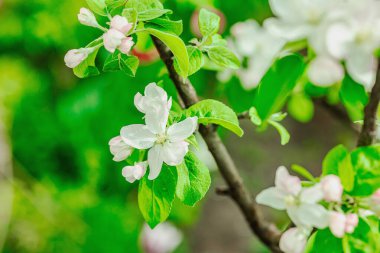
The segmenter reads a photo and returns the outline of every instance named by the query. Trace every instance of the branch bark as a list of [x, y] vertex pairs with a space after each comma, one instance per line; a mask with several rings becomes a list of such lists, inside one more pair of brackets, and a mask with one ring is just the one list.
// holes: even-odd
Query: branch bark
[[374, 86], [372, 89], [369, 102], [365, 109], [364, 122], [362, 129], [360, 133], [357, 145], [358, 147], [363, 146], [368, 146], [374, 143], [376, 136], [376, 132], [377, 130], [376, 125], [377, 115], [377, 111], [379, 106], [380, 98], [380, 64], [377, 71], [377, 78]]
[[[200, 126], [199, 130], [216, 162], [221, 173], [229, 188], [229, 196], [236, 202], [248, 223], [251, 229], [264, 244], [274, 252], [282, 252], [279, 248], [279, 239], [281, 234], [274, 224], [266, 222], [262, 217], [253, 199], [248, 190], [244, 186], [243, 181], [231, 156], [212, 126]], [[199, 101], [198, 97], [194, 88], [188, 79], [185, 79], [178, 75], [174, 68], [173, 61], [173, 55], [168, 49], [160, 40], [153, 36], [152, 37], [153, 41], [159, 53], [162, 60], [168, 69], [169, 75], [175, 86], [178, 92], [180, 97], [184, 103], [185, 107], [191, 106]]]

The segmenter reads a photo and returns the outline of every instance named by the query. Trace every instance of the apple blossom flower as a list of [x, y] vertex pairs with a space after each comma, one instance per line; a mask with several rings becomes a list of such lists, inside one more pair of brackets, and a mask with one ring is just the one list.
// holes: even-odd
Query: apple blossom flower
[[104, 46], [109, 52], [114, 53], [116, 49], [120, 46], [122, 42], [126, 37], [123, 33], [115, 29], [109, 29], [103, 36]]
[[124, 34], [126, 34], [130, 31], [133, 26], [133, 24], [128, 22], [127, 18], [123, 17], [119, 15], [115, 15], [111, 20], [110, 25], [110, 29], [114, 29], [119, 31]]
[[335, 175], [328, 175], [321, 179], [321, 188], [323, 192], [324, 198], [327, 201], [336, 202], [340, 202], [342, 197], [343, 191], [343, 187], [341, 181], [339, 177]]
[[257, 203], [269, 206], [279, 210], [286, 210], [290, 218], [298, 227], [309, 228], [313, 227], [320, 228], [324, 228], [328, 226], [328, 212], [323, 206], [317, 203], [323, 199], [323, 193], [320, 185], [318, 184], [312, 187], [302, 189], [300, 178], [290, 175], [285, 167], [281, 166], [276, 170], [275, 186], [262, 191], [257, 195], [256, 199]]
[[122, 171], [122, 174], [128, 182], [132, 183], [136, 181], [136, 180], [140, 180], [145, 174], [147, 169], [148, 164], [145, 160], [145, 162], [141, 162], [137, 163], [136, 162], [134, 166], [125, 166]]
[[123, 140], [121, 136], [119, 136], [112, 138], [109, 142], [110, 150], [111, 154], [115, 156], [114, 157], [113, 160], [117, 162], [123, 161], [124, 160], [128, 158], [131, 154], [133, 150], [133, 148], [126, 144]]
[[86, 8], [82, 8], [81, 7], [80, 12], [78, 15], [78, 19], [80, 23], [84, 25], [93, 27], [98, 28], [100, 28], [100, 26], [96, 19], [95, 15], [88, 9]]
[[311, 61], [308, 67], [307, 73], [310, 81], [314, 84], [318, 86], [325, 87], [330, 86], [339, 82], [343, 79], [344, 75], [344, 69], [340, 62], [335, 59], [328, 56], [318, 56]]
[[64, 59], [66, 66], [70, 68], [74, 68], [78, 66], [80, 64], [86, 59], [87, 59], [88, 55], [94, 51], [94, 48], [81, 48], [79, 49], [73, 49], [68, 51], [65, 56]]
[[131, 50], [134, 44], [132, 37], [125, 37], [127, 38], [123, 39], [119, 47], [119, 49], [122, 53], [126, 54], [130, 54], [129, 53]]
[[170, 223], [169, 222], [165, 222], [152, 229], [149, 226], [145, 225], [142, 231], [141, 241], [144, 252], [149, 253], [172, 253], [180, 244], [183, 238], [181, 231], [179, 230]]
[[248, 21], [237, 23], [230, 29], [233, 36], [229, 41], [229, 45], [240, 59], [247, 58], [247, 67], [235, 71], [229, 70], [220, 73], [218, 77], [220, 81], [225, 81], [229, 80], [231, 75], [234, 74], [240, 79], [241, 83], [245, 89], [251, 89], [256, 87], [269, 69], [275, 59], [279, 54], [285, 44], [285, 40], [271, 34], [264, 28], [259, 25], [255, 20], [246, 20]]
[[329, 226], [330, 230], [335, 237], [341, 238], [347, 233], [353, 233], [358, 224], [359, 220], [357, 215], [355, 214], [350, 214], [346, 215], [343, 213], [332, 211], [330, 214], [329, 222]]
[[304, 229], [302, 228], [294, 227], [289, 229], [283, 233], [280, 239], [279, 246], [281, 250], [285, 253], [300, 253], [304, 252], [308, 237], [310, 236], [311, 230]]

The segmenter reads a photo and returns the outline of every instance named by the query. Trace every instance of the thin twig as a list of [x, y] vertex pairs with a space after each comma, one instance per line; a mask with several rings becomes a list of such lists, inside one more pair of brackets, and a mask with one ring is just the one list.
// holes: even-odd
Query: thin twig
[[368, 146], [374, 143], [376, 136], [377, 126], [376, 128], [377, 112], [380, 100], [380, 64], [377, 71], [377, 78], [374, 86], [372, 89], [369, 102], [365, 109], [364, 122], [362, 129], [360, 133], [357, 145], [358, 147], [363, 146]]
[[[281, 252], [278, 245], [280, 236], [281, 234], [274, 224], [266, 222], [261, 216], [257, 207], [252, 197], [249, 192], [245, 187], [242, 179], [238, 172], [237, 168], [229, 153], [213, 127], [200, 126], [199, 130], [216, 162], [220, 171], [228, 186], [231, 198], [235, 201], [244, 215], [251, 229], [258, 237], [266, 245], [274, 252]], [[174, 68], [173, 61], [173, 55], [163, 43], [159, 39], [152, 37], [154, 43], [159, 53], [162, 60], [168, 69], [169, 75], [175, 86], [186, 107], [193, 105], [199, 101], [198, 97], [194, 88], [188, 79], [184, 79], [178, 75]]]

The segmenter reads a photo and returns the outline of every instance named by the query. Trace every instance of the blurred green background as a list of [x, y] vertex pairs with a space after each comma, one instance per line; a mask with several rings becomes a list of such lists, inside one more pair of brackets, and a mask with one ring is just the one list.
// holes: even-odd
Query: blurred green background
[[[172, 85], [163, 71], [163, 64], [158, 61], [140, 66], [136, 78], [131, 79], [122, 73], [109, 73], [83, 80], [76, 78], [63, 62], [64, 55], [69, 49], [82, 47], [100, 34], [97, 30], [79, 25], [76, 16], [81, 6], [86, 6], [85, 0], [0, 0], [0, 201], [0, 249], [7, 253], [82, 252], [138, 253], [143, 251], [140, 244], [140, 231], [144, 224], [137, 205], [136, 184], [128, 184], [121, 175], [123, 164], [113, 162], [108, 149], [108, 141], [118, 134], [120, 128], [127, 124], [141, 122], [141, 116], [133, 105], [133, 96], [149, 82], [163, 80], [168, 91], [175, 96]], [[224, 135], [225, 140], [242, 172], [244, 178], [253, 193], [272, 183], [275, 167], [297, 163], [318, 171], [323, 157], [329, 149], [339, 143], [351, 145], [353, 133], [334, 119], [322, 109], [317, 108], [314, 120], [306, 125], [298, 123], [289, 118], [284, 122], [292, 135], [291, 143], [285, 147], [280, 146], [278, 134], [273, 129], [261, 134], [256, 133], [250, 124], [243, 125], [247, 134], [241, 139], [231, 135]], [[228, 198], [217, 196], [211, 189], [207, 198], [200, 207], [190, 208], [178, 203], [174, 206], [170, 221], [184, 232], [184, 240], [176, 252], [181, 253], [191, 252], [204, 253], [267, 252], [252, 236], [238, 210]], [[208, 0], [167, 0], [164, 4], [175, 11], [172, 19], [182, 19], [184, 23], [183, 40], [191, 40], [191, 15], [201, 7], [214, 7], [225, 15], [225, 36], [233, 23], [251, 18], [261, 21], [271, 15], [267, 0]], [[252, 92], [245, 92], [235, 78], [227, 84], [218, 84], [214, 72], [202, 71], [191, 78], [201, 96], [219, 99], [229, 104], [237, 111], [247, 110], [252, 102]], [[286, 225], [286, 219], [282, 214], [269, 212], [265, 208], [265, 214], [276, 218], [279, 224]], [[214, 172], [213, 187], [224, 185], [218, 173]], [[100, 60], [106, 56], [104, 51]]]

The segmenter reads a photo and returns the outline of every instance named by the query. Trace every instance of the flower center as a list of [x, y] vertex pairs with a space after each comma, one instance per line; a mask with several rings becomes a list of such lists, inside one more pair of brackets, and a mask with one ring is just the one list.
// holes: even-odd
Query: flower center
[[291, 206], [296, 205], [297, 201], [295, 197], [291, 195], [289, 195], [285, 197], [285, 203], [287, 206]]
[[156, 142], [157, 144], [161, 144], [165, 143], [167, 139], [167, 135], [165, 134], [157, 134], [156, 137]]

